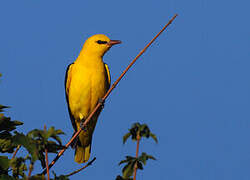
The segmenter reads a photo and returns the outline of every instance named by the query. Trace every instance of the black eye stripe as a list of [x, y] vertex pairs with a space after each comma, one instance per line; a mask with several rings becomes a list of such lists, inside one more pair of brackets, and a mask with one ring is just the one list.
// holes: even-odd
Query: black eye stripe
[[99, 44], [107, 44], [107, 41], [97, 40], [99, 41], [95, 41]]

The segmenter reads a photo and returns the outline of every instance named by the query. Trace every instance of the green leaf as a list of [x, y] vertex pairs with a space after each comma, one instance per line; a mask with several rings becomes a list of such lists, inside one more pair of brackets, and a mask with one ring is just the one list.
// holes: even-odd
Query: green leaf
[[45, 136], [44, 130], [35, 129], [29, 132], [28, 133], [27, 135], [31, 138], [35, 140], [46, 141], [47, 140]]
[[[37, 150], [36, 150], [38, 158], [38, 159], [40, 162], [42, 167], [45, 168], [45, 154], [44, 156], [45, 149], [47, 149], [49, 153], [57, 153], [59, 149], [60, 150], [64, 148], [64, 146], [62, 146], [61, 140], [58, 135], [64, 134], [63, 131], [59, 130], [55, 130], [55, 128], [54, 127], [50, 127], [48, 131], [36, 129], [33, 130], [28, 133], [27, 136], [28, 137], [33, 140], [33, 144], [35, 144]], [[57, 141], [55, 142], [49, 139], [51, 138]]]
[[40, 158], [38, 158], [38, 149], [34, 140], [33, 141], [30, 137], [26, 136], [22, 133], [15, 132], [15, 136], [13, 138], [13, 143], [16, 145], [20, 145], [26, 148], [26, 149], [31, 155], [31, 162], [33, 162], [33, 163]]
[[48, 140], [48, 138], [52, 138], [56, 140], [61, 146], [62, 144], [62, 142], [59, 136], [57, 136], [65, 133], [61, 130], [60, 129], [56, 130], [55, 129], [53, 126], [51, 127], [50, 127], [48, 131], [45, 133], [45, 136]]
[[[23, 124], [23, 123], [19, 121], [12, 121], [11, 118], [7, 117], [6, 117], [2, 114], [0, 114], [0, 152], [2, 153], [6, 153], [6, 152], [10, 153], [14, 153], [13, 152], [17, 145], [13, 144], [13, 134], [12, 136], [11, 131], [15, 130], [17, 128], [15, 127]], [[6, 106], [0, 105], [0, 112], [2, 112], [4, 108], [9, 108]]]
[[123, 175], [123, 180], [125, 177], [125, 179], [130, 177], [131, 176], [133, 172], [134, 164], [138, 161], [137, 158], [130, 156], [126, 156], [126, 159], [121, 161], [119, 164], [120, 165], [124, 163], [125, 163], [127, 164], [123, 167], [122, 171]]
[[121, 177], [123, 176], [118, 175], [115, 180], [125, 180]]
[[131, 177], [133, 173], [134, 167], [135, 162], [131, 162], [127, 164], [127, 166], [126, 164], [122, 170], [123, 176], [123, 178], [127, 178]]
[[149, 155], [144, 152], [143, 152], [139, 158], [137, 159], [144, 164], [145, 166], [148, 159], [156, 160], [153, 156]]
[[118, 175], [115, 180], [133, 180], [133, 178], [123, 178], [122, 176]]
[[137, 134], [140, 127], [140, 123], [135, 123], [132, 125], [132, 129], [131, 127], [130, 132], [132, 136], [132, 140], [136, 141], [137, 139]]
[[0, 112], [1, 112], [5, 111], [2, 109], [9, 108], [9, 106], [6, 106], [0, 105]]
[[130, 156], [126, 156], [126, 159], [121, 161], [120, 161], [119, 165], [121, 165], [121, 164], [130, 162], [136, 159], [135, 157]]
[[150, 155], [146, 156], [148, 157], [148, 159], [156, 160], [156, 158]]
[[158, 143], [158, 139], [157, 139], [156, 135], [150, 132], [150, 137], [152, 137], [156, 143]]
[[49, 153], [57, 153], [59, 149], [60, 150], [62, 149], [65, 148], [65, 146], [59, 145], [53, 141], [48, 141], [47, 144], [47, 146], [46, 146]]
[[43, 175], [39, 174], [36, 174], [38, 175], [34, 175], [29, 178], [29, 180], [46, 180], [48, 179], [44, 176], [46, 175], [41, 174]]
[[8, 174], [8, 170], [10, 165], [10, 161], [7, 156], [0, 156], [0, 174]]
[[38, 160], [39, 160], [41, 165], [43, 169], [46, 167], [46, 163], [45, 158], [44, 151], [40, 150], [38, 154]]
[[140, 130], [140, 136], [143, 137], [149, 138], [150, 132], [150, 130], [146, 124], [142, 124], [140, 127], [139, 132]]
[[26, 159], [21, 157], [19, 157], [17, 158], [11, 159], [10, 164], [12, 168], [12, 173], [14, 177], [18, 178], [20, 176], [25, 177], [24, 171], [27, 171], [27, 168], [25, 163]]
[[146, 154], [145, 156], [143, 152], [142, 155], [138, 158], [140, 162], [141, 161], [145, 166], [146, 164], [147, 159]]
[[0, 176], [0, 180], [15, 180], [17, 179], [6, 174], [1, 174]]
[[65, 133], [63, 131], [59, 129], [60, 130], [56, 130], [54, 129], [56, 128], [52, 127], [47, 131], [36, 129], [33, 130], [28, 133], [28, 136], [35, 140], [40, 140], [41, 142], [41, 144], [45, 145], [43, 146], [48, 146], [48, 139], [51, 138], [56, 140], [59, 144], [60, 146], [62, 143], [60, 138], [61, 137], [57, 136]]
[[127, 163], [129, 161], [127, 160], [123, 160], [119, 162], [119, 166], [120, 165], [124, 163]]
[[137, 161], [137, 168], [141, 170], [143, 170], [143, 166], [141, 162]]
[[132, 140], [136, 141], [137, 139], [137, 135], [141, 136], [139, 137], [144, 137], [148, 138], [151, 137], [155, 140], [156, 144], [158, 141], [156, 135], [152, 133], [151, 132], [147, 124], [141, 124], [137, 122], [132, 125], [131, 129], [129, 129], [129, 133], [126, 134], [123, 138], [123, 143], [125, 143], [128, 137], [132, 136]]
[[22, 125], [23, 123], [19, 121], [12, 121], [10, 118], [2, 116], [0, 119], [0, 132], [3, 131], [11, 131], [16, 129], [16, 126]]
[[124, 145], [127, 140], [131, 135], [131, 133], [129, 132], [123, 136], [123, 143]]
[[6, 131], [4, 131], [0, 133], [0, 152], [3, 153], [7, 153], [5, 152], [12, 153], [13, 153], [15, 148], [16, 148], [16, 145], [14, 145], [12, 139], [13, 137], [10, 132]]

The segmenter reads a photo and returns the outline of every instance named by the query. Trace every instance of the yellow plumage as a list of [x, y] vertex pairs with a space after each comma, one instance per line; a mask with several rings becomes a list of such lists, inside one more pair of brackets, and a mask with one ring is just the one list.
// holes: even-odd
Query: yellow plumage
[[[79, 130], [81, 122], [83, 122], [93, 110], [97, 104], [99, 100], [103, 97], [109, 88], [110, 84], [110, 75], [109, 70], [107, 65], [103, 63], [102, 59], [103, 55], [107, 52], [112, 45], [117, 44], [122, 42], [115, 40], [110, 40], [107, 36], [100, 34], [91, 37], [86, 41], [78, 57], [75, 62], [68, 66], [65, 81], [65, 89], [68, 108], [72, 124], [75, 132]], [[86, 131], [82, 131], [79, 135], [78, 140], [75, 145], [75, 161], [78, 163], [82, 163], [87, 162], [90, 156], [92, 136], [100, 111], [100, 109], [92, 118], [86, 127]]]

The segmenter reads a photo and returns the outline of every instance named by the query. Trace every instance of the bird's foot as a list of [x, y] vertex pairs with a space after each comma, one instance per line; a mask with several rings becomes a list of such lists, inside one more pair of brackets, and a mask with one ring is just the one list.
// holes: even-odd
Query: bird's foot
[[104, 107], [105, 100], [103, 98], [99, 98], [98, 103], [102, 104], [101, 105], [100, 108], [103, 109]]
[[86, 124], [85, 126], [83, 121], [81, 121], [80, 123], [80, 127], [85, 133], [86, 131]]

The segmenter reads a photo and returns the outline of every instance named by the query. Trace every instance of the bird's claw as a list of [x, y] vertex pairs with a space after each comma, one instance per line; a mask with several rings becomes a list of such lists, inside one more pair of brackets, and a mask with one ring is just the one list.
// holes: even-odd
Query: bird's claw
[[101, 97], [98, 101], [99, 104], [100, 102], [101, 106], [100, 106], [102, 110], [104, 107], [105, 100], [102, 98]]
[[85, 126], [83, 121], [81, 121], [80, 123], [80, 127], [85, 133], [86, 131], [86, 126]]

